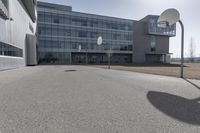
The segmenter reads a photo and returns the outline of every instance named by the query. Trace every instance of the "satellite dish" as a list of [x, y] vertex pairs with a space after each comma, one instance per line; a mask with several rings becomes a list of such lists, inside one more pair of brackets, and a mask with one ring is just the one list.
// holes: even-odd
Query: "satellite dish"
[[102, 45], [103, 41], [103, 39], [100, 35], [97, 40], [97, 45]]
[[158, 26], [161, 27], [166, 28], [164, 27], [170, 26], [174, 24], [180, 20], [180, 14], [176, 9], [170, 8], [172, 9], [168, 9], [163, 12], [160, 16], [158, 20]]

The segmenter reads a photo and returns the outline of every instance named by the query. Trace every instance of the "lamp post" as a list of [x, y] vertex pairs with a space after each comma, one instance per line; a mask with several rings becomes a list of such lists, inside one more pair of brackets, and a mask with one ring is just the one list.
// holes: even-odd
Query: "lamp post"
[[107, 59], [109, 59], [108, 64], [108, 69], [110, 69], [111, 61], [111, 46], [109, 44], [109, 53], [108, 54], [109, 58]]
[[[110, 69], [111, 59], [111, 46], [109, 45], [108, 59], [108, 69]], [[99, 46], [103, 44], [103, 39], [100, 35], [97, 39], [97, 45], [99, 45]]]
[[183, 71], [184, 67], [184, 26], [181, 20], [180, 19], [180, 13], [175, 9], [168, 9], [164, 11], [160, 16], [158, 20], [158, 22], [157, 22], [159, 27], [165, 28], [174, 24], [178, 22], [179, 22], [180, 25], [182, 30], [181, 37], [181, 65], [180, 78], [184, 78], [183, 74], [184, 70]]
[[[78, 52], [81, 52], [82, 48], [82, 45], [78, 45]], [[78, 59], [78, 63], [82, 61], [80, 61], [80, 56], [78, 55], [79, 56]]]
[[183, 74], [184, 62], [184, 26], [181, 20], [179, 20], [179, 22], [181, 26], [182, 31], [182, 35], [180, 36], [182, 36], [181, 41], [181, 78], [183, 78]]

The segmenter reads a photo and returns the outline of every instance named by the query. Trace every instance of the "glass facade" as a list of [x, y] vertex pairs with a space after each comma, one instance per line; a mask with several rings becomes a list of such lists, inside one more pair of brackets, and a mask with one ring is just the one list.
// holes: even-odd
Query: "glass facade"
[[[38, 63], [62, 63], [66, 64], [70, 63], [74, 63], [74, 54], [80, 55], [84, 60], [86, 60], [86, 51], [90, 55], [94, 54], [96, 56], [103, 56], [100, 54], [106, 55], [111, 48], [113, 54], [113, 58], [118, 58], [118, 54], [128, 54], [127, 58], [132, 58], [133, 36], [133, 20], [120, 19], [109, 17], [88, 14], [76, 12], [44, 8], [44, 7], [38, 5]], [[97, 44], [97, 40], [98, 36], [102, 36], [104, 41], [103, 45], [99, 46]], [[106, 59], [102, 57], [98, 57], [103, 59], [98, 62], [105, 62]], [[81, 50], [79, 52], [79, 46], [81, 46]], [[132, 59], [128, 59], [127, 63]], [[85, 57], [81, 56], [83, 53]]]
[[0, 17], [4, 19], [8, 19], [8, 0], [0, 0]]
[[7, 9], [8, 9], [8, 0], [2, 0], [2, 2]]
[[23, 56], [23, 50], [14, 46], [1, 42], [0, 43], [0, 55], [6, 56], [21, 57]]
[[162, 35], [168, 36], [173, 37], [171, 36], [176, 36], [176, 24], [173, 25], [166, 28], [164, 28], [158, 27], [157, 21], [158, 19], [158, 17], [153, 17], [149, 20], [148, 25], [148, 32], [149, 34]]

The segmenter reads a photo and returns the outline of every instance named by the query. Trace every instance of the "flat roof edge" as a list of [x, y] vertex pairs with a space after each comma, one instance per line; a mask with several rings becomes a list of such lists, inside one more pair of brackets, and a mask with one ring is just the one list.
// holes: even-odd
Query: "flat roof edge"
[[72, 11], [72, 6], [70, 6], [59, 4], [51, 3], [47, 2], [37, 1], [37, 6], [43, 6], [43, 7], [55, 9], [65, 11]]

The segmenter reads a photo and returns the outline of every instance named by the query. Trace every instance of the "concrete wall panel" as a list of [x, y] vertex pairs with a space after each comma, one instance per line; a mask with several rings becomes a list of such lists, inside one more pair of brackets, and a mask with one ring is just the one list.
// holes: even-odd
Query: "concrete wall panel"
[[[25, 52], [26, 34], [30, 34], [35, 35], [36, 31], [36, 23], [33, 22], [30, 17], [24, 6], [21, 1], [22, 0], [8, 0], [9, 6], [8, 10], [10, 19], [7, 20], [0, 18], [0, 30], [1, 28], [0, 35], [0, 41], [17, 47], [23, 49], [23, 58], [6, 57], [0, 56], [0, 69], [5, 68], [12, 68], [21, 66], [25, 66]], [[32, 32], [30, 28], [30, 24], [34, 31]]]

